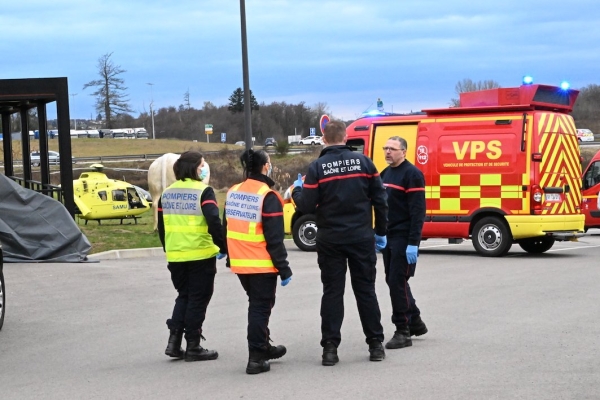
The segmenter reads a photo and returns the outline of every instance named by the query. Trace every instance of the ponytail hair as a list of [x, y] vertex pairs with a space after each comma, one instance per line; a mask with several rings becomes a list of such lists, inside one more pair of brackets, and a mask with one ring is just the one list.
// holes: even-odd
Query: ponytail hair
[[244, 170], [244, 174], [245, 178], [252, 174], [261, 174], [263, 167], [268, 161], [268, 154], [263, 150], [254, 151], [253, 149], [248, 149], [241, 154], [240, 158], [241, 164]]

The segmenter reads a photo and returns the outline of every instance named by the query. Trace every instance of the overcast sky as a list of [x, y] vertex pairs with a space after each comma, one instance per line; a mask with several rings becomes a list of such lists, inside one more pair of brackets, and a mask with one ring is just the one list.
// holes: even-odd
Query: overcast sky
[[[466, 77], [474, 81], [493, 79], [504, 87], [519, 86], [523, 75], [532, 74], [536, 83], [557, 84], [567, 79], [574, 88], [600, 83], [600, 5], [597, 0], [546, 1], [400, 0], [360, 1], [350, 0], [245, 0], [250, 80], [250, 87], [258, 102], [326, 103], [333, 118], [354, 119], [367, 109], [375, 108], [378, 96], [383, 100], [385, 111], [404, 112], [447, 106], [453, 96], [456, 83]], [[96, 115], [91, 89], [82, 90], [84, 83], [99, 78], [97, 64], [100, 56], [112, 52], [112, 61], [127, 71], [123, 75], [135, 116], [147, 109], [153, 96], [156, 108], [183, 104], [184, 93], [189, 90], [192, 107], [200, 109], [207, 100], [218, 106], [225, 105], [234, 89], [243, 86], [241, 46], [240, 3], [236, 0], [205, 1], [201, 0], [24, 0], [3, 2], [0, 18], [0, 79], [52, 77], [68, 77], [71, 117], [86, 118]]]

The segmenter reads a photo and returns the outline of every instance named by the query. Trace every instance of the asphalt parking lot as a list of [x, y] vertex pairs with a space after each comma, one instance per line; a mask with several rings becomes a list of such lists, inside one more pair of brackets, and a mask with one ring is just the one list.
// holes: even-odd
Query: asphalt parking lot
[[[219, 351], [218, 361], [188, 363], [170, 359], [164, 355], [168, 334], [165, 323], [170, 313], [175, 295], [162, 254], [81, 264], [5, 264], [7, 311], [4, 327], [0, 334], [0, 399], [304, 399], [383, 398], [418, 399], [597, 399], [600, 380], [600, 362], [598, 340], [600, 332], [600, 269], [600, 230], [575, 242], [557, 243], [546, 255], [528, 255], [515, 245], [507, 257], [499, 259], [480, 258], [469, 242], [451, 246], [442, 241], [423, 241], [416, 275], [411, 284], [429, 333], [413, 340], [413, 347], [388, 351], [384, 362], [369, 362], [354, 299], [348, 282], [345, 300], [346, 310], [339, 353], [340, 363], [333, 367], [321, 367], [319, 303], [321, 286], [315, 253], [302, 253], [289, 241], [289, 257], [294, 274], [290, 286], [280, 287], [270, 326], [274, 343], [287, 345], [288, 355], [271, 363], [271, 372], [253, 376], [245, 375], [247, 299], [236, 277], [219, 260], [215, 288], [204, 327], [205, 347]], [[390, 303], [379, 255], [377, 288], [387, 340], [393, 333]]]

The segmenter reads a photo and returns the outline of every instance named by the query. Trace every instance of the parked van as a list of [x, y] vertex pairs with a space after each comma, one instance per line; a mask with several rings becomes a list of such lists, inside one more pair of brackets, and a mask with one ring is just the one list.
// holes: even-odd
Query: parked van
[[579, 142], [592, 142], [595, 140], [594, 133], [589, 129], [577, 129], [577, 137]]
[[[543, 253], [550, 249], [556, 241], [573, 239], [583, 233], [585, 218], [581, 211], [581, 176], [580, 153], [573, 119], [570, 115], [579, 91], [551, 86], [530, 84], [514, 88], [499, 88], [460, 94], [460, 107], [425, 110], [419, 113], [405, 115], [382, 113], [357, 120], [347, 127], [347, 145], [370, 157], [380, 172], [387, 166], [382, 148], [391, 136], [400, 136], [408, 141], [407, 159], [423, 172], [426, 184], [426, 217], [421, 238], [447, 238], [452, 243], [459, 243], [464, 239], [471, 239], [474, 247], [480, 255], [493, 257], [506, 255], [514, 242], [529, 253]], [[285, 231], [292, 234], [297, 245], [306, 250], [313, 248], [317, 229], [314, 216], [302, 215], [288, 204], [284, 204]]]

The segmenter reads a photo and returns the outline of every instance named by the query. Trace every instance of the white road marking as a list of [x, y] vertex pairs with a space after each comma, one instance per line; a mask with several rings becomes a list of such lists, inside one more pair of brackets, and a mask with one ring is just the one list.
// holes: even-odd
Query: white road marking
[[548, 252], [553, 252], [571, 250], [578, 249], [591, 248], [595, 248], [600, 247], [600, 245], [591, 245], [593, 246], [588, 246], [572, 247], [556, 249], [552, 249], [547, 251]]

